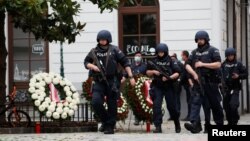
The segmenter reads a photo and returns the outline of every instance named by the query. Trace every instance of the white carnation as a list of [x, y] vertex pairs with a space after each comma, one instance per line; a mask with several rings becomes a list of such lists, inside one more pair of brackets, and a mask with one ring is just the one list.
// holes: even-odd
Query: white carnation
[[31, 93], [34, 93], [35, 91], [35, 87], [31, 87], [27, 90]]
[[77, 91], [76, 90], [76, 89], [73, 85], [70, 87], [73, 92]]
[[70, 97], [66, 97], [66, 101], [70, 103], [72, 100], [72, 98]]
[[42, 85], [44, 84], [41, 84], [41, 85], [38, 89], [43, 92], [45, 91], [44, 85], [43, 87]]
[[46, 109], [49, 105], [50, 104], [46, 101], [42, 103], [42, 106], [43, 104]]
[[68, 113], [70, 109], [68, 108], [70, 107], [64, 107], [63, 110], [64, 112]]
[[36, 82], [38, 83], [35, 83], [35, 87], [37, 88], [41, 87], [41, 86], [40, 82]]
[[36, 78], [36, 80], [42, 81], [42, 76], [41, 75], [37, 75]]
[[39, 107], [39, 111], [43, 112], [45, 110], [45, 106], [44, 105], [40, 105]]
[[33, 100], [38, 99], [38, 95], [39, 94], [35, 93], [31, 95], [31, 97]]
[[46, 113], [46, 117], [49, 118], [52, 116], [52, 112], [48, 111]]
[[38, 99], [39, 101], [43, 101], [44, 100], [44, 96], [40, 95], [39, 97], [38, 95]]
[[60, 113], [59, 114], [63, 113], [63, 111], [62, 107], [57, 107], [56, 110], [56, 112]]
[[64, 111], [61, 115], [62, 119], [66, 119], [67, 117], [67, 113], [65, 112]]
[[43, 88], [46, 84], [44, 81], [41, 81], [40, 83]]
[[74, 98], [71, 103], [75, 105], [77, 104], [77, 102]]
[[69, 86], [65, 86], [67, 87], [64, 87], [64, 91], [66, 92], [71, 90], [70, 89]]
[[55, 107], [57, 105], [55, 101], [53, 101], [49, 104], [52, 105]]
[[46, 97], [45, 99], [45, 103], [46, 102], [50, 103], [51, 101], [52, 100], [48, 97]]
[[35, 83], [36, 81], [36, 79], [34, 77], [30, 79], [30, 83]]
[[73, 96], [74, 100], [75, 99], [79, 98], [79, 93], [74, 93]]
[[59, 113], [55, 112], [53, 114], [53, 118], [55, 119], [59, 119], [60, 117]]
[[69, 107], [72, 109], [74, 109], [75, 104], [71, 103], [70, 102]]
[[78, 108], [78, 106], [76, 105], [74, 105], [73, 109], [76, 111]]
[[79, 104], [80, 103], [80, 99], [78, 98], [75, 99], [77, 103], [75, 104]]
[[68, 96], [72, 96], [73, 93], [69, 90], [70, 91], [66, 91], [66, 95]]
[[69, 116], [73, 116], [74, 114], [74, 110], [70, 109], [68, 112]]
[[50, 112], [54, 112], [55, 110], [55, 106], [54, 105], [50, 105], [48, 108], [48, 109]]
[[39, 96], [46, 97], [46, 93], [43, 91], [41, 91], [40, 94], [41, 95]]
[[45, 82], [48, 84], [50, 84], [52, 81], [51, 77], [45, 77]]
[[69, 104], [66, 100], [63, 104], [66, 108]]
[[47, 76], [47, 73], [40, 73], [40, 76], [43, 78]]
[[60, 83], [61, 86], [65, 86], [66, 84], [64, 80], [61, 80]]
[[57, 103], [57, 107], [63, 107], [63, 104], [61, 103]]
[[54, 78], [52, 81], [54, 85], [55, 85], [59, 84], [59, 80], [60, 82], [59, 78]]
[[39, 100], [35, 100], [34, 104], [36, 104], [34, 105], [38, 107], [41, 103], [41, 101]]
[[42, 92], [42, 91], [38, 89], [34, 92], [37, 93], [39, 96]]
[[35, 87], [35, 82], [30, 82], [29, 85], [29, 87]]

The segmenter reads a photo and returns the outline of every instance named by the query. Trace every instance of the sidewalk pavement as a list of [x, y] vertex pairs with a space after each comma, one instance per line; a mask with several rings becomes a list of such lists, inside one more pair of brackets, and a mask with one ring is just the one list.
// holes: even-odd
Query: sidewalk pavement
[[[103, 133], [99, 132], [94, 132], [72, 133], [64, 133], [46, 134], [40, 133], [42, 134], [1, 134], [0, 137], [0, 141], [207, 141], [207, 135], [202, 132], [198, 134], [193, 134], [186, 130], [183, 126], [185, 122], [181, 121], [182, 130], [180, 134], [175, 133], [174, 125], [173, 121], [168, 121], [164, 122], [162, 126], [163, 128], [163, 133], [161, 134], [157, 134], [151, 133], [155, 126], [151, 125], [151, 132], [149, 133], [146, 132], [146, 124], [138, 126], [134, 126], [132, 121], [127, 120], [125, 123], [119, 122], [117, 125], [117, 130], [115, 134], [111, 135], [104, 135]], [[249, 124], [250, 126], [250, 114], [244, 114], [246, 115], [242, 115], [239, 124]]]

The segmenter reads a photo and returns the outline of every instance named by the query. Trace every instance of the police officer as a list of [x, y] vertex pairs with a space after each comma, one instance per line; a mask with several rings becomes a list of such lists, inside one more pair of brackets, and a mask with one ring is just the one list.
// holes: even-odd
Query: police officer
[[[142, 56], [141, 52], [137, 51], [139, 52], [136, 52], [134, 56], [134, 60], [131, 66], [132, 71], [134, 76], [137, 75], [146, 75], [146, 71], [147, 67], [145, 63], [142, 60]], [[129, 74], [125, 73], [121, 81], [122, 84], [126, 79], [127, 77], [128, 79], [128, 75]], [[137, 125], [135, 126], [139, 125], [140, 121], [139, 119], [135, 117], [135, 120], [134, 125]]]
[[153, 102], [153, 121], [156, 128], [153, 133], [162, 133], [162, 127], [161, 129], [162, 119], [162, 104], [164, 96], [167, 104], [167, 108], [169, 109], [170, 115], [173, 119], [175, 124], [175, 129], [176, 133], [180, 133], [181, 129], [179, 119], [179, 112], [177, 111], [176, 104], [176, 95], [174, 94], [173, 81], [177, 81], [176, 80], [179, 76], [180, 69], [176, 62], [172, 61], [170, 57], [168, 51], [168, 47], [165, 43], [161, 43], [157, 45], [156, 50], [157, 55], [152, 61], [152, 65], [148, 60], [147, 70], [146, 74], [151, 77], [153, 77], [153, 80], [151, 86], [151, 94]]
[[210, 107], [213, 114], [214, 120], [217, 125], [223, 125], [223, 111], [222, 107], [220, 103], [222, 99], [218, 87], [220, 80], [218, 75], [218, 70], [221, 66], [221, 59], [220, 55], [219, 50], [209, 44], [209, 34], [205, 31], [198, 31], [195, 36], [195, 41], [199, 46], [194, 50], [192, 52], [187, 62], [186, 68], [188, 72], [192, 74], [194, 81], [191, 103], [191, 108], [190, 123], [184, 123], [185, 128], [193, 133], [198, 133], [202, 130], [200, 118], [200, 108], [203, 103], [203, 107], [205, 114], [205, 119], [206, 121], [205, 126], [205, 130], [210, 123]]
[[[187, 106], [188, 110], [187, 115], [183, 120], [185, 121], [189, 121], [190, 119], [191, 104], [190, 101], [191, 94], [190, 91], [190, 84], [188, 80], [189, 79], [189, 75], [187, 71], [184, 69], [180, 77], [180, 82], [184, 89], [185, 89], [186, 95], [186, 100], [188, 107]], [[185, 65], [187, 61], [189, 56], [189, 52], [187, 50], [183, 50], [181, 55], [182, 59], [184, 62]]]
[[[117, 107], [117, 100], [119, 96], [119, 92], [118, 87], [120, 81], [118, 80], [117, 76], [118, 74], [117, 69], [117, 65], [119, 64], [124, 67], [127, 73], [130, 80], [131, 85], [133, 86], [135, 85], [135, 81], [133, 77], [128, 59], [125, 56], [119, 48], [111, 44], [112, 40], [112, 37], [110, 32], [106, 30], [101, 30], [97, 35], [97, 41], [98, 43], [96, 47], [91, 50], [84, 60], [84, 64], [86, 68], [92, 71], [93, 75], [94, 83], [93, 90], [92, 105], [95, 112], [100, 119], [103, 125], [104, 129], [104, 134], [114, 134], [114, 127], [116, 123]], [[105, 109], [104, 105], [104, 97], [106, 96], [108, 110]], [[102, 71], [106, 79], [101, 74]], [[99, 68], [98, 65], [96, 65], [99, 64]]]
[[241, 89], [241, 84], [240, 80], [243, 79], [247, 79], [248, 73], [246, 67], [240, 62], [236, 60], [236, 50], [233, 48], [227, 48], [225, 51], [226, 60], [223, 62], [222, 67], [222, 72], [224, 81], [226, 86], [224, 86], [226, 94], [225, 92], [224, 97], [224, 109], [226, 114], [227, 122], [228, 120], [228, 125], [237, 125], [238, 121], [240, 117], [238, 112], [239, 102], [239, 93]]
[[180, 72], [178, 80], [174, 82], [174, 93], [175, 91], [177, 101], [175, 102], [177, 102], [176, 107], [177, 105], [177, 109], [180, 115], [181, 109], [181, 104], [180, 100], [182, 88], [181, 90], [181, 83], [180, 83], [182, 75], [184, 69], [184, 65], [181, 63], [182, 62], [178, 60], [177, 55], [178, 54], [174, 53], [171, 55], [171, 59], [177, 63], [181, 70], [181, 72]]

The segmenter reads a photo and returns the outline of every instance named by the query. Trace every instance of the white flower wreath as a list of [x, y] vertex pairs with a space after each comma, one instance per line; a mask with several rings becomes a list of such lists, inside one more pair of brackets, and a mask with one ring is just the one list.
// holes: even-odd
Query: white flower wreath
[[128, 111], [128, 104], [126, 100], [121, 93], [121, 97], [120, 95], [122, 102], [122, 106], [117, 108], [117, 113], [119, 114], [123, 114], [123, 113]]
[[146, 100], [145, 101], [145, 97], [141, 90], [141, 88], [144, 84], [145, 81], [149, 80], [149, 78], [144, 76], [140, 77], [139, 77], [136, 83], [135, 88], [135, 92], [140, 102], [140, 104], [145, 113], [153, 114], [151, 113], [153, 112], [151, 107], [149, 107]]
[[[49, 73], [40, 73], [33, 76], [30, 80], [29, 86], [29, 90], [28, 90], [32, 99], [33, 101], [34, 99], [34, 104], [38, 109], [41, 113], [45, 114], [47, 118], [58, 119], [65, 119], [73, 116], [75, 111], [78, 109], [77, 104], [80, 102], [79, 95], [75, 88], [70, 81], [65, 78], [63, 78], [58, 74], [51, 72]], [[53, 98], [53, 90], [57, 91], [58, 91], [57, 99]], [[54, 88], [52, 91], [51, 88]]]

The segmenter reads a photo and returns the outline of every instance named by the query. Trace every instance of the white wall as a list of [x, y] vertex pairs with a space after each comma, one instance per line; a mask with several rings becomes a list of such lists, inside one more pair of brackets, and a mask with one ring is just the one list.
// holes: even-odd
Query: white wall
[[227, 47], [227, 20], [228, 22], [227, 17], [227, 0], [222, 0], [221, 3], [221, 9], [220, 7], [221, 13], [221, 48], [220, 52], [221, 50], [221, 56], [223, 60], [225, 57], [224, 52]]
[[[92, 48], [96, 46], [96, 36], [99, 31], [103, 29], [106, 29], [110, 31], [113, 37], [113, 44], [117, 45], [118, 33], [117, 23], [118, 25], [117, 16], [117, 11], [113, 11], [111, 14], [109, 11], [104, 11], [104, 13], [100, 15], [100, 11], [97, 6], [88, 1], [84, 2], [82, 0], [78, 0], [81, 5], [81, 12], [77, 18], [76, 16], [76, 20], [87, 23], [81, 35], [76, 38], [76, 42], [72, 44], [68, 45], [67, 43], [63, 44], [64, 50], [64, 59], [65, 77], [72, 81], [77, 88], [80, 92], [82, 88], [81, 83], [86, 80], [88, 75], [88, 71], [84, 68], [83, 63], [84, 58], [90, 50]], [[52, 43], [49, 45], [50, 51], [50, 70], [59, 73], [60, 71], [60, 43]]]
[[171, 53], [176, 52], [180, 58], [180, 54], [182, 50], [186, 50], [190, 51], [197, 47], [195, 43], [194, 40], [195, 33], [199, 30], [205, 30], [209, 33], [211, 40], [211, 44], [221, 50], [224, 50], [226, 43], [226, 0], [221, 1], [215, 0], [160, 0], [160, 7], [161, 41], [167, 43], [169, 47]]
[[195, 33], [199, 30], [205, 30], [210, 34], [211, 34], [212, 28], [212, 14], [211, 9], [212, 5], [211, 0], [161, 0], [160, 3], [160, 21], [161, 29], [160, 27], [161, 33], [161, 42], [167, 43], [169, 47], [170, 51], [170, 53], [176, 52], [178, 55], [180, 60], [180, 54], [182, 50], [186, 50], [190, 51], [197, 47], [195, 41], [194, 43], [194, 39]]

